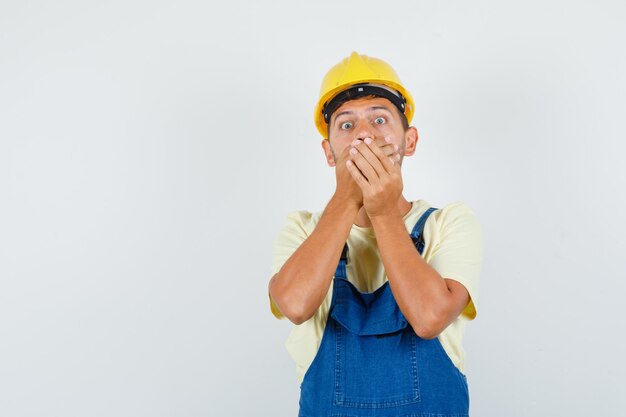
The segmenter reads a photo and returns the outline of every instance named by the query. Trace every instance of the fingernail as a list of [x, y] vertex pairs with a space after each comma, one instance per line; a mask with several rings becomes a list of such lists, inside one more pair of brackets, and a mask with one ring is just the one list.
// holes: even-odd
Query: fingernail
[[358, 140], [359, 139], [355, 140], [352, 142], [352, 146], [356, 146], [361, 142]]
[[389, 137], [385, 137], [385, 140], [387, 143], [391, 143], [391, 138]]
[[396, 152], [399, 148], [399, 146], [395, 144], [394, 145], [394, 149]]
[[399, 162], [401, 158], [400, 154], [396, 154], [396, 158]]
[[354, 155], [357, 154], [357, 150], [354, 148], [353, 147], [350, 151], [350, 153]]
[[365, 138], [364, 141], [366, 144], [370, 145], [372, 142], [373, 141], [369, 138]]

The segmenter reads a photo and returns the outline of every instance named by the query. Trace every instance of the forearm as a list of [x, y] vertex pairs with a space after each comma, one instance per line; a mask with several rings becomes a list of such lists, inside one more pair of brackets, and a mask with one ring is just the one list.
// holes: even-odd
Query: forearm
[[399, 307], [417, 334], [425, 338], [433, 338], [448, 325], [451, 319], [450, 314], [451, 294], [444, 280], [437, 271], [424, 261], [417, 251], [407, 231], [401, 215], [395, 214], [375, 217], [371, 219], [376, 234], [378, 245], [390, 286]]
[[285, 263], [277, 274], [270, 280], [269, 289], [271, 297], [284, 315], [292, 322], [299, 324], [305, 321], [312, 316], [323, 301], [327, 294], [343, 248], [360, 207], [340, 197], [335, 194], [327, 205], [315, 229]]

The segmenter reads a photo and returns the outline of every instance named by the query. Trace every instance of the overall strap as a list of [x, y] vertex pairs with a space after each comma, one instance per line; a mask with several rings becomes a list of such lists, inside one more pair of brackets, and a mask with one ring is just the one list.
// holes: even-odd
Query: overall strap
[[425, 244], [423, 234], [423, 230], [427, 220], [431, 213], [438, 209], [437, 208], [431, 207], [422, 215], [415, 225], [410, 235], [412, 240], [420, 255], [422, 254]]
[[347, 243], [345, 243], [343, 248], [339, 262], [337, 266], [335, 274], [335, 278], [340, 278], [348, 280], [347, 279], [347, 274], [346, 270], [347, 258], [348, 248]]

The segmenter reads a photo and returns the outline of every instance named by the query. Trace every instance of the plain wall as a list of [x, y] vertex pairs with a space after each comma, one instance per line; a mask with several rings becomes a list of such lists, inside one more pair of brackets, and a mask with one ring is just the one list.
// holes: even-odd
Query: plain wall
[[197, 2], [130, 1], [90, 2], [60, 0], [0, 3], [0, 416], [34, 416], [296, 416], [299, 391], [294, 365], [284, 346], [291, 324], [271, 317], [267, 295], [272, 243], [291, 210], [323, 210], [334, 189], [334, 171], [326, 165], [312, 116], [323, 73], [353, 50], [391, 62], [416, 101], [415, 125], [420, 134], [416, 155], [404, 160], [404, 195], [409, 199], [425, 199], [437, 207], [462, 200], [475, 210], [485, 231], [485, 255], [477, 319], [467, 326], [465, 342], [472, 416], [619, 415], [624, 397], [623, 329], [626, 173], [623, 164], [626, 110], [626, 4], [621, 1], [404, 1], [267, 1]]

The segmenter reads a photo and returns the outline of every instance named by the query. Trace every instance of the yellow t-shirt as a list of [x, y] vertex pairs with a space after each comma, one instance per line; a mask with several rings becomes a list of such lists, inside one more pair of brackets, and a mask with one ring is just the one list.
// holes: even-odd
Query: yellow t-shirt
[[[466, 322], [476, 317], [476, 300], [483, 254], [482, 237], [482, 229], [476, 217], [469, 207], [463, 203], [457, 202], [435, 211], [430, 216], [424, 228], [425, 247], [422, 256], [443, 278], [453, 279], [464, 285], [471, 298], [463, 313], [437, 336], [454, 365], [464, 373], [465, 355], [462, 345], [462, 339]], [[373, 228], [353, 225], [347, 241], [350, 257], [358, 261], [348, 263], [346, 270], [348, 279], [362, 292], [373, 292], [388, 280], [382, 263]], [[285, 344], [288, 351], [296, 363], [297, 380], [302, 381], [307, 370], [317, 353], [324, 331], [332, 296], [333, 286], [331, 282], [328, 294], [314, 315], [304, 323], [294, 326]], [[298, 211], [289, 214], [284, 227], [275, 240], [273, 248], [272, 275], [278, 272], [282, 266], [312, 232], [320, 219], [322, 212], [312, 213], [305, 211]], [[431, 206], [424, 200], [413, 201], [411, 210], [403, 218], [408, 234], [412, 231], [415, 224], [424, 212]], [[284, 318], [274, 303], [270, 296], [271, 311], [278, 318]]]

